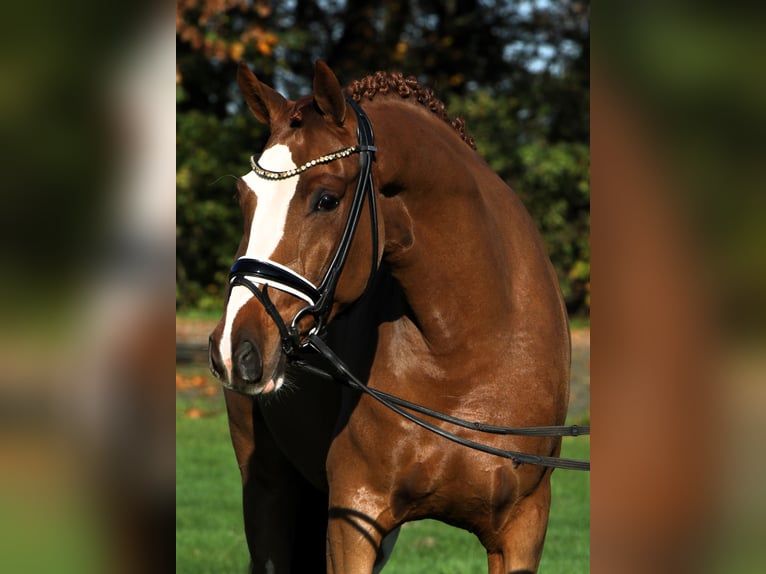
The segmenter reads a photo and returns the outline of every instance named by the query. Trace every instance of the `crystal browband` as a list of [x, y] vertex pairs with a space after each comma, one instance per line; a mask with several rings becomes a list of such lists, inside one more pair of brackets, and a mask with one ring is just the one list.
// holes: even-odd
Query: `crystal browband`
[[356, 145], [345, 148], [336, 151], [307, 162], [299, 167], [290, 170], [278, 172], [267, 170], [260, 166], [255, 159], [255, 156], [251, 156], [250, 161], [251, 166], [255, 174], [259, 177], [271, 180], [280, 180], [289, 178], [300, 174], [312, 167], [341, 159], [362, 151], [375, 151], [374, 146], [364, 146]]

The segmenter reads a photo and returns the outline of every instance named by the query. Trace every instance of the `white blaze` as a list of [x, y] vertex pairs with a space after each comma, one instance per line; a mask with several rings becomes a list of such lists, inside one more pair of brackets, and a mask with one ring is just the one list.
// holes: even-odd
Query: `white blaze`
[[[257, 197], [257, 205], [250, 232], [248, 246], [244, 257], [255, 259], [269, 259], [281, 240], [284, 230], [288, 209], [295, 192], [298, 176], [282, 180], [270, 180], [259, 178], [252, 170], [242, 178]], [[283, 145], [277, 145], [270, 148], [263, 153], [259, 161], [261, 167], [274, 171], [285, 171], [296, 168], [288, 148]]]
[[[282, 180], [269, 180], [260, 178], [252, 170], [242, 178], [258, 199], [249, 235], [248, 245], [244, 257], [254, 259], [269, 260], [282, 239], [289, 207], [295, 193], [298, 176]], [[231, 381], [231, 337], [233, 323], [239, 311], [253, 295], [248, 288], [239, 285], [232, 288], [230, 297], [226, 310], [226, 319], [222, 335], [220, 352], [228, 375]], [[259, 160], [260, 166], [271, 171], [286, 171], [297, 167], [293, 161], [288, 146], [276, 145], [264, 151]]]

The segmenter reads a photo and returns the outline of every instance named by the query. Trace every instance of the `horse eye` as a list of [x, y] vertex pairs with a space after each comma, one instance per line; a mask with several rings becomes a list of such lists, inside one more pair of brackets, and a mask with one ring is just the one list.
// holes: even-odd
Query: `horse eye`
[[339, 199], [332, 195], [324, 194], [319, 199], [315, 205], [314, 210], [319, 211], [326, 212], [331, 211], [337, 208], [339, 204]]

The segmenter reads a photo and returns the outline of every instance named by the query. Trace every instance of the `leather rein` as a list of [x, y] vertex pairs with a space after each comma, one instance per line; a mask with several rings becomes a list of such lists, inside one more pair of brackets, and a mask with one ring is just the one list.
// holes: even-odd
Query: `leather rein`
[[[328, 380], [332, 380], [371, 397], [397, 414], [429, 431], [459, 444], [479, 451], [509, 459], [517, 466], [523, 463], [547, 467], [575, 470], [590, 470], [590, 462], [557, 457], [543, 456], [500, 449], [458, 436], [419, 417], [415, 413], [478, 432], [494, 434], [545, 437], [590, 435], [590, 426], [573, 426], [503, 427], [468, 421], [433, 410], [370, 387], [353, 375], [347, 366], [322, 339], [333, 302], [334, 293], [349, 252], [366, 197], [369, 205], [372, 234], [372, 265], [367, 287], [369, 288], [377, 271], [378, 238], [377, 229], [377, 215], [371, 166], [376, 149], [371, 123], [359, 104], [346, 95], [346, 100], [356, 113], [358, 144], [318, 158], [288, 172], [274, 172], [264, 169], [251, 159], [253, 170], [260, 177], [273, 180], [293, 177], [314, 166], [359, 153], [360, 159], [360, 172], [347, 221], [339, 245], [327, 272], [318, 286], [291, 270], [275, 262], [245, 258], [238, 259], [231, 268], [229, 296], [233, 287], [239, 285], [248, 288], [263, 306], [278, 328], [284, 353], [294, 358], [299, 352], [315, 350], [332, 366], [333, 374], [295, 358], [291, 361], [291, 365]], [[300, 310], [287, 325], [267, 294], [269, 286], [291, 294], [306, 301], [308, 305]], [[313, 317], [314, 325], [305, 336], [300, 334], [298, 323], [306, 316]]]

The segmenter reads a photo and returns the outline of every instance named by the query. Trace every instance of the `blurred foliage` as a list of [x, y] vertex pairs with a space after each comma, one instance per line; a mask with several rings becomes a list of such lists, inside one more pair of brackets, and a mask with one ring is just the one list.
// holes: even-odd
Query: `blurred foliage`
[[266, 128], [243, 114], [232, 115], [221, 118], [201, 111], [191, 110], [177, 116], [177, 138], [176, 147], [177, 167], [176, 176], [177, 196], [176, 200], [177, 306], [184, 308], [193, 307], [202, 310], [220, 306], [221, 290], [225, 284], [234, 253], [241, 237], [240, 213], [234, 183], [248, 162], [253, 141], [266, 138]]
[[590, 249], [589, 235], [590, 223], [590, 153], [587, 141], [558, 141], [553, 143], [545, 139], [538, 130], [535, 139], [530, 139], [530, 131], [522, 128], [511, 101], [494, 98], [487, 92], [480, 92], [471, 97], [450, 99], [449, 110], [463, 117], [476, 140], [478, 149], [492, 167], [516, 192], [527, 207], [543, 237], [547, 250], [556, 270], [562, 292], [571, 312], [585, 314], [589, 311]]
[[284, 2], [224, 0], [179, 0], [177, 6], [177, 307], [206, 309], [220, 304], [226, 276], [242, 232], [233, 179], [247, 170], [249, 156], [264, 147], [267, 130], [252, 118], [236, 90], [236, 64], [244, 58], [262, 79], [293, 99], [310, 91], [314, 60], [326, 59], [344, 85], [379, 69], [414, 75], [447, 103], [451, 116], [462, 116], [482, 155], [521, 197], [540, 229], [554, 265], [570, 312], [587, 316], [589, 309], [590, 252], [589, 247], [590, 164], [589, 141], [589, 3], [575, 0], [520, 1], [516, 0], [372, 0], [344, 1], [296, 0]]

